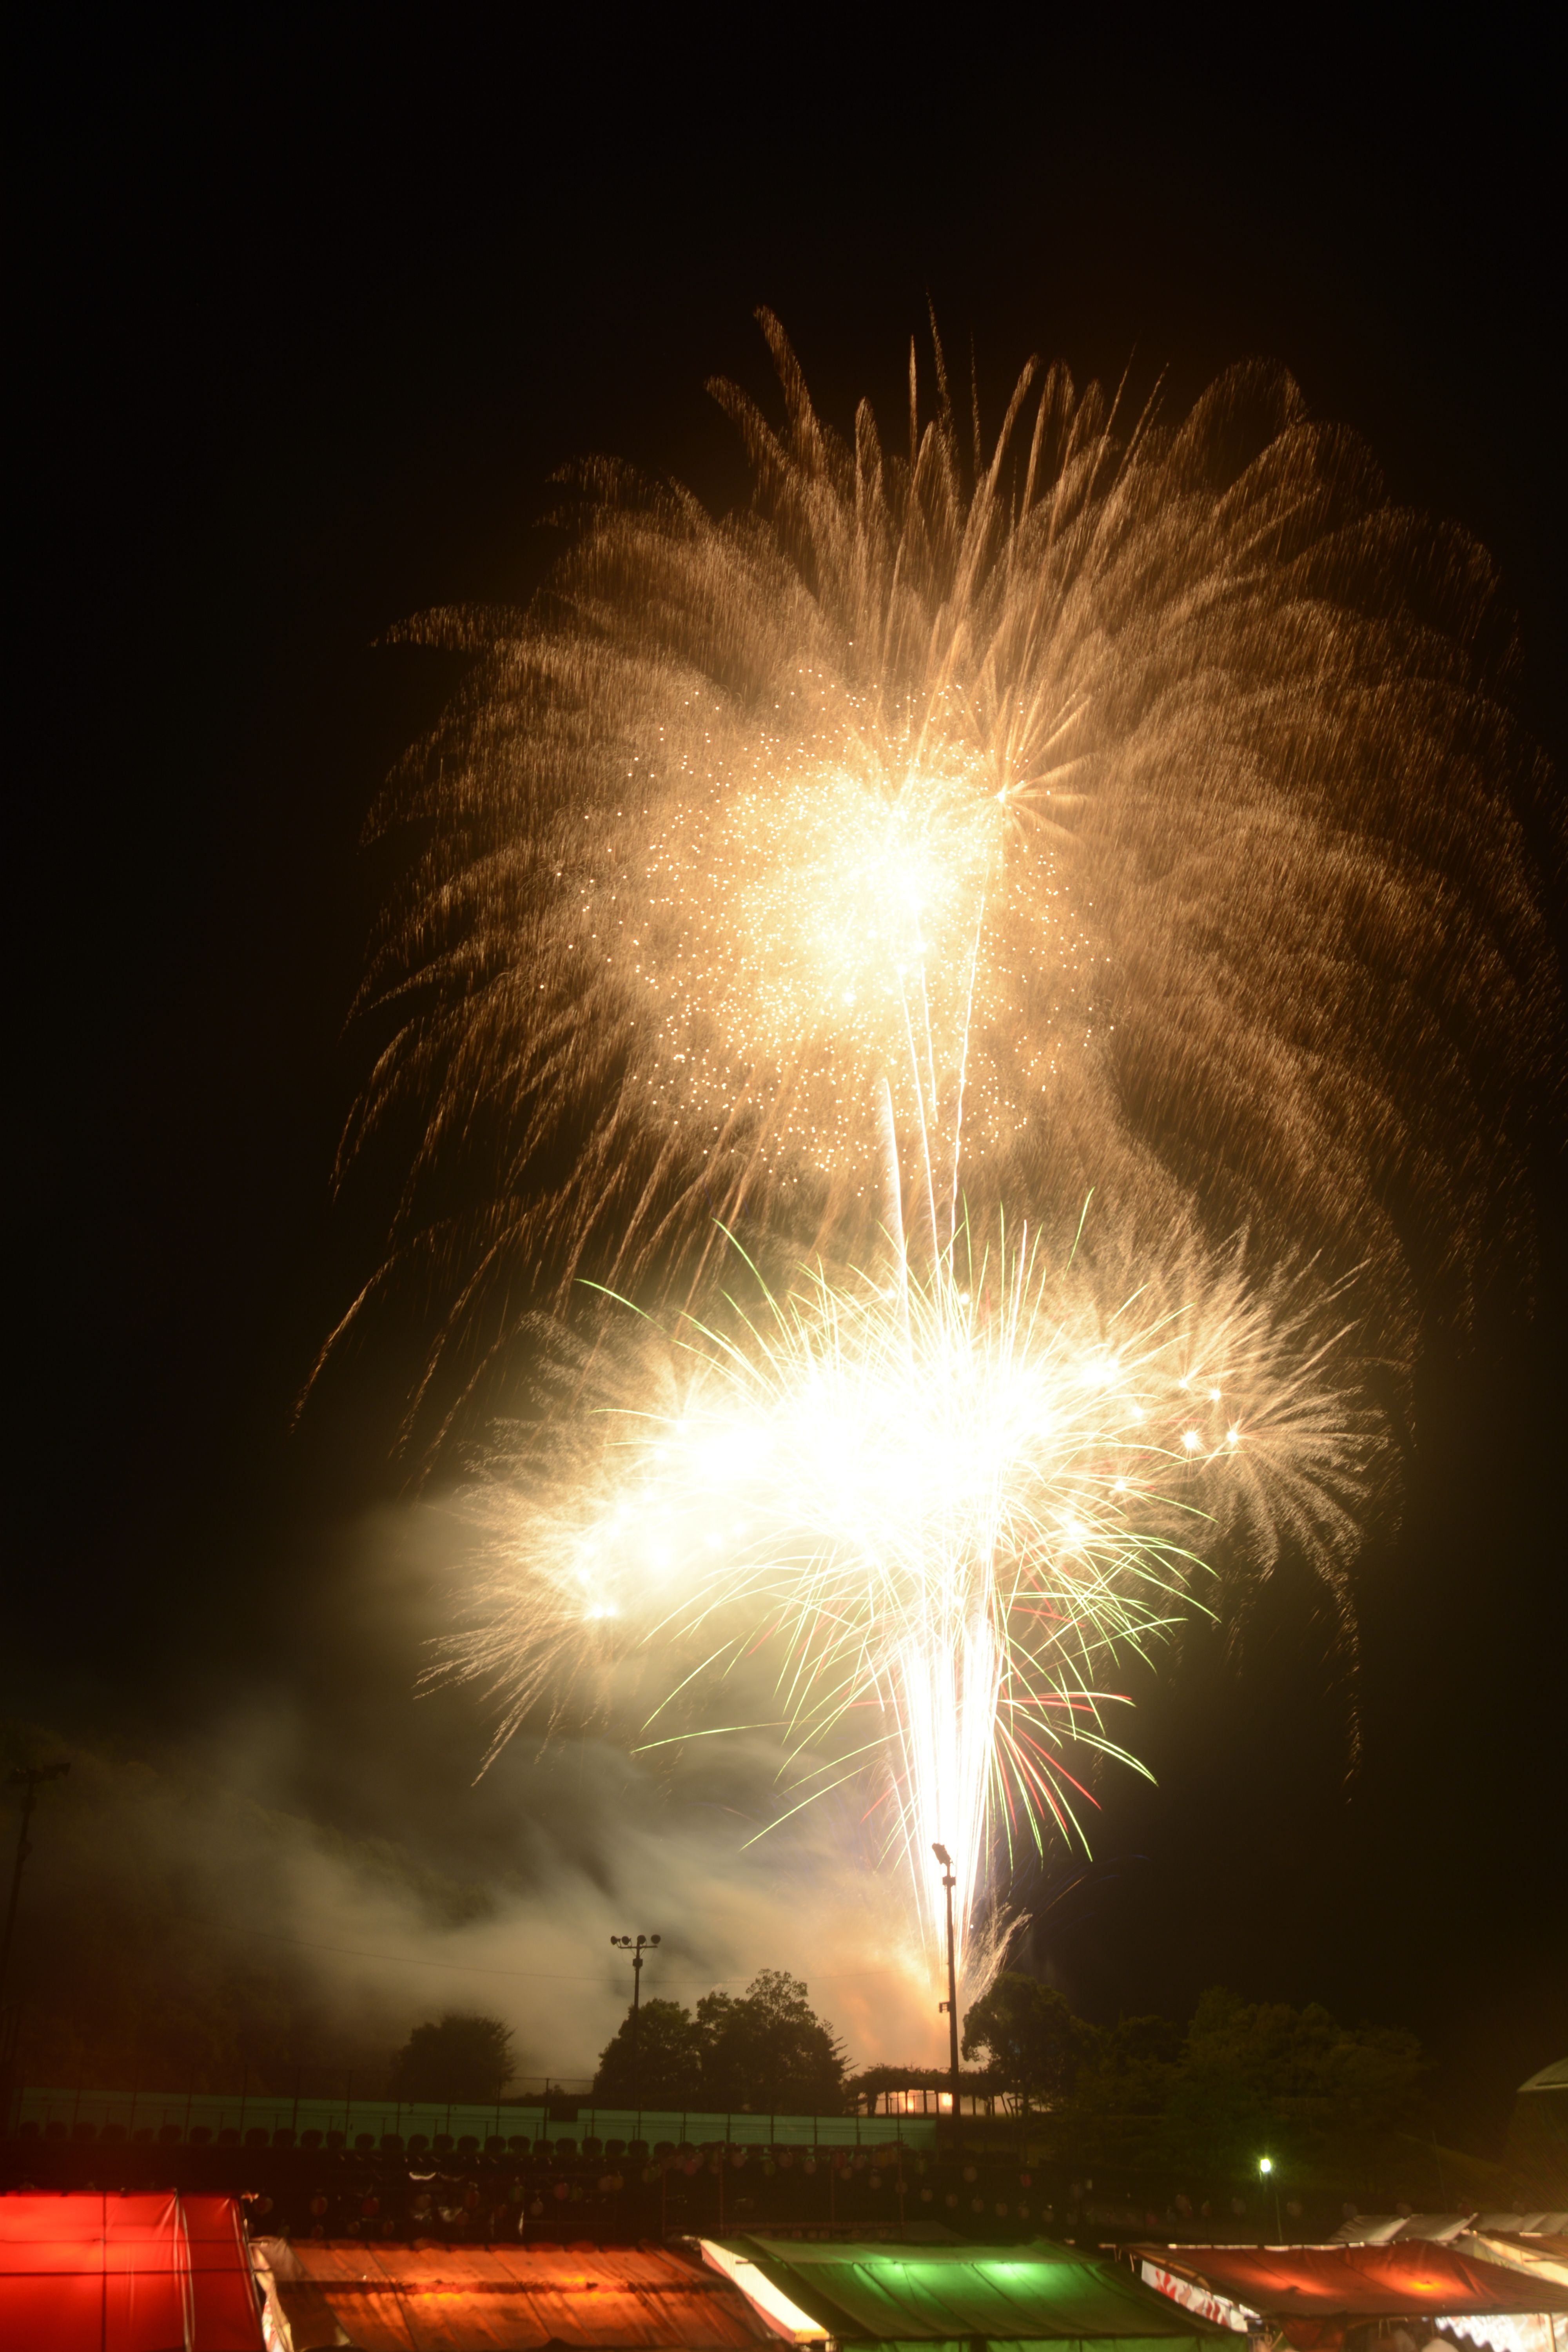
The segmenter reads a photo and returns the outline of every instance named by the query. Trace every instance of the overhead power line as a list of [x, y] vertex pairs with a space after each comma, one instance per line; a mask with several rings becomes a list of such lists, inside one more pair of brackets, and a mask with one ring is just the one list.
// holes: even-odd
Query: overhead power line
[[[583, 1982], [582, 1970], [556, 1972], [510, 1969], [489, 1964], [335, 1946], [239, 1923], [181, 1915], [169, 1915], [184, 1924], [287, 1945], [299, 1948], [394, 1965], [442, 1969], [461, 1973], [479, 1973], [531, 1981]], [[687, 1979], [663, 1978], [661, 1981], [673, 1987], [710, 1986], [748, 1983], [758, 1971], [754, 1969], [748, 1973], [725, 1978], [705, 1975]], [[812, 1971], [820, 1982], [848, 1981], [881, 1978], [900, 1972], [890, 1969], [844, 1972]]]

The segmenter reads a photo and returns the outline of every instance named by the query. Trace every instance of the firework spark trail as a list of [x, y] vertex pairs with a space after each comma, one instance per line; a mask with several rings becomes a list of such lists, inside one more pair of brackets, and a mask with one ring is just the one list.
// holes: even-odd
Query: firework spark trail
[[1121, 1755], [1104, 1723], [1117, 1659], [1159, 1637], [1187, 1607], [1205, 1538], [1247, 1522], [1254, 1553], [1287, 1521], [1331, 1554], [1365, 1485], [1366, 1431], [1320, 1381], [1321, 1353], [1288, 1300], [1249, 1290], [1237, 1264], [1184, 1266], [1107, 1306], [1099, 1278], [1050, 1265], [1037, 1241], [835, 1282], [819, 1270], [712, 1323], [686, 1317], [630, 1358], [601, 1357], [594, 1413], [551, 1414], [468, 1498], [489, 1531], [489, 1571], [468, 1596], [476, 1630], [453, 1643], [449, 1662], [503, 1701], [503, 1739], [537, 1704], [566, 1704], [573, 1677], [627, 1656], [646, 1662], [656, 1696], [644, 1744], [679, 1743], [760, 1649], [774, 1659], [773, 1706], [789, 1757], [785, 1811], [869, 1769], [893, 1798], [888, 1843], [905, 1852], [933, 1936], [926, 1853], [938, 1838], [959, 1858], [959, 1932], [967, 1935], [996, 1850], [1074, 1823], [1080, 1792], [1063, 1752], [1072, 1746]]
[[657, 1297], [711, 1260], [714, 1217], [795, 1253], [865, 1251], [880, 1216], [882, 1101], [938, 1243], [957, 1213], [951, 1160], [925, 1175], [925, 1137], [963, 1139], [967, 1198], [1068, 1218], [1092, 1185], [1128, 1245], [1250, 1231], [1260, 1266], [1318, 1253], [1331, 1280], [1363, 1264], [1382, 1357], [1407, 1362], [1422, 1313], [1462, 1316], [1476, 1282], [1528, 1261], [1530, 1123], [1559, 1001], [1524, 823], [1550, 780], [1506, 707], [1513, 654], [1488, 557], [1461, 533], [1395, 509], [1356, 437], [1310, 420], [1289, 377], [1263, 364], [1233, 369], [1173, 425], [1026, 369], [990, 456], [965, 450], [940, 369], [935, 413], [920, 416], [911, 362], [909, 455], [889, 451], [865, 406], [847, 446], [817, 417], [783, 332], [765, 320], [785, 399], [782, 433], [732, 386], [716, 390], [745, 436], [757, 483], [752, 510], [714, 520], [687, 494], [596, 462], [576, 479], [576, 543], [531, 611], [433, 614], [409, 634], [475, 652], [471, 680], [393, 783], [372, 828], [422, 844], [387, 908], [361, 1010], [382, 1040], [341, 1163], [416, 1134], [388, 1254], [347, 1321], [409, 1277], [439, 1304], [412, 1427], [426, 1436], [483, 1403], [523, 1315], [584, 1273]]

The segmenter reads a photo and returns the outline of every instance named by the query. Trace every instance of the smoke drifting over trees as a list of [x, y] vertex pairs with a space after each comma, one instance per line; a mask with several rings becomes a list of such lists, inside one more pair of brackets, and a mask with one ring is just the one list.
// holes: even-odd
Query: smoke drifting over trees
[[392, 2063], [389, 2088], [394, 2097], [405, 2101], [482, 2102], [500, 2098], [517, 2070], [511, 2053], [512, 2032], [500, 2020], [478, 2014], [447, 2011], [437, 2020], [416, 2026]]
[[[373, 1945], [393, 1917], [411, 1940], [452, 1932], [489, 1916], [494, 1902], [481, 1888], [439, 1877], [386, 1842], [353, 1840], [289, 1812], [271, 1810], [178, 1767], [167, 1770], [72, 1745], [70, 1780], [48, 1790], [34, 1814], [9, 1991], [20, 2003], [22, 2072], [31, 2082], [117, 2087], [207, 2088], [289, 2077], [297, 2066], [352, 2067], [369, 2088], [406, 2023], [407, 2000], [353, 1972], [353, 1926]], [[0, 1739], [3, 1761], [55, 1752], [61, 1744], [12, 1725]]]
[[[447, 1871], [434, 1865], [424, 1823], [411, 1817], [408, 1844], [326, 1828], [301, 1801], [284, 1762], [244, 1748], [150, 1762], [16, 1723], [0, 1726], [0, 1769], [70, 1756], [70, 1778], [44, 1790], [34, 1815], [8, 1994], [19, 2005], [21, 2077], [37, 2084], [178, 2090], [254, 2086], [341, 2092], [349, 2074], [360, 2093], [392, 2090], [392, 2053], [415, 2072], [458, 2058], [462, 2033], [443, 2017], [492, 2019], [518, 2077], [586, 2080], [625, 2000], [606, 1937], [626, 1904], [689, 1924], [664, 1939], [660, 1982], [705, 1993], [704, 2023], [731, 2077], [758, 2016], [743, 1989], [767, 1961], [789, 1969], [826, 1943], [842, 1975], [836, 2006], [861, 2061], [914, 2039], [925, 1988], [881, 1964], [859, 1888], [817, 1842], [780, 1842], [751, 1866], [726, 1866], [735, 1805], [750, 1801], [747, 1777], [727, 1775], [728, 1809], [717, 1809], [704, 1777], [651, 1786], [604, 1747], [584, 1742], [531, 1804], [499, 1791], [510, 1856], [453, 1832]], [[811, 2079], [826, 2092], [841, 2078], [788, 2059], [778, 2086]], [[475, 2057], [487, 2099], [496, 2097], [500, 2045]], [[789, 2001], [774, 2000], [774, 2050], [788, 2042]], [[0, 1838], [15, 1838], [16, 1807], [0, 1810]], [[772, 1756], [761, 1757], [755, 1777], [771, 1787]], [[410, 2044], [421, 2025], [440, 2038]]]

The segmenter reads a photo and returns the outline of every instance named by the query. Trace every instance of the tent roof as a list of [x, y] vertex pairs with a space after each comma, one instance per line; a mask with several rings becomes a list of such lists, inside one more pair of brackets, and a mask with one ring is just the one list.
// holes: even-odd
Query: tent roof
[[1545, 2066], [1519, 2086], [1521, 2094], [1553, 2090], [1568, 2090], [1568, 2057]]
[[1475, 2218], [1471, 2211], [1452, 2214], [1357, 2215], [1333, 2231], [1330, 2242], [1336, 2244], [1384, 2243], [1415, 2239], [1433, 2243], [1447, 2243], [1457, 2238]]
[[1531, 2237], [1479, 2230], [1463, 2234], [1457, 2242], [1457, 2250], [1467, 2255], [1568, 2286], [1568, 2237], [1553, 2234]]
[[257, 2295], [234, 2199], [222, 2197], [83, 2192], [47, 2195], [21, 2191], [0, 2193], [0, 2343], [28, 2346], [30, 2352], [138, 2352], [147, 2345], [180, 2346], [187, 2352], [262, 2352], [263, 2337]]
[[842, 2343], [929, 2344], [980, 2339], [1015, 2345], [1092, 2341], [1102, 2347], [1160, 2339], [1164, 2352], [1211, 2342], [1219, 2332], [1182, 2311], [1112, 2264], [1047, 2242], [1006, 2247], [806, 2242], [758, 2235], [713, 2242], [732, 2261], [753, 2263], [766, 2284]]
[[270, 2263], [299, 2352], [347, 2340], [372, 2352], [471, 2352], [475, 2347], [535, 2352], [549, 2345], [588, 2352], [590, 2347], [692, 2348], [692, 2352], [751, 2352], [766, 2335], [742, 2294], [681, 2256], [658, 2247], [534, 2244], [452, 2245], [424, 2240], [408, 2242], [258, 2240], [258, 2247]]
[[1414, 2241], [1387, 2243], [1298, 2247], [1143, 2246], [1131, 2250], [1148, 2263], [1201, 2284], [1234, 2303], [1269, 2317], [1393, 2317], [1426, 2313], [1435, 2316], [1545, 2312], [1568, 2315], [1568, 2291], [1542, 2278], [1459, 2253], [1451, 2246]]

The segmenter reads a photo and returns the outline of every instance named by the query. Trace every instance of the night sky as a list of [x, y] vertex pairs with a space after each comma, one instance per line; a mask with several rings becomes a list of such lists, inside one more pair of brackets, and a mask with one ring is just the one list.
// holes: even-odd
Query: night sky
[[[367, 1568], [412, 1474], [391, 1452], [418, 1335], [389, 1328], [337, 1364], [297, 1429], [290, 1410], [321, 1339], [376, 1259], [375, 1199], [333, 1213], [329, 1169], [361, 1064], [342, 1032], [379, 881], [356, 843], [375, 787], [458, 680], [454, 658], [374, 644], [402, 616], [445, 602], [525, 599], [551, 559], [548, 477], [579, 453], [613, 449], [729, 502], [743, 487], [734, 441], [702, 387], [718, 372], [767, 393], [758, 302], [782, 315], [821, 406], [845, 426], [862, 391], [893, 412], [928, 298], [995, 409], [1028, 352], [1188, 401], [1226, 361], [1262, 352], [1292, 367], [1315, 410], [1363, 431], [1401, 499], [1458, 518], [1494, 551], [1521, 618], [1524, 716], [1563, 772], [1568, 742], [1558, 254], [1549, 190], [1553, 76], [1523, 18], [1428, 16], [1416, 47], [1301, 19], [1296, 48], [1010, 37], [974, 16], [922, 55], [903, 18], [877, 44], [831, 18], [617, 44], [611, 17], [574, 44], [523, 29], [499, 42], [446, 14], [282, 30], [239, 12], [205, 37], [59, 13], [21, 64], [11, 465], [22, 630], [12, 682], [12, 1559], [0, 1700], [63, 1736], [226, 1761], [242, 1747], [267, 1793], [349, 1830], [497, 1867], [510, 1834], [504, 1790], [469, 1790], [485, 1729], [466, 1700], [413, 1700], [426, 1605]], [[1542, 1171], [1549, 1254], [1533, 1328], [1498, 1321], [1422, 1366], [1404, 1528], [1373, 1529], [1360, 1574], [1364, 1660], [1354, 1692], [1288, 1591], [1258, 1614], [1239, 1660], [1200, 1640], [1149, 1689], [1140, 1738], [1161, 1785], [1107, 1781], [1095, 1861], [1041, 1879], [1032, 1954], [1089, 2011], [1186, 2007], [1207, 1982], [1413, 2027], [1438, 2055], [1455, 2110], [1493, 2124], [1522, 2075], [1568, 2050], [1562, 1200]]]

